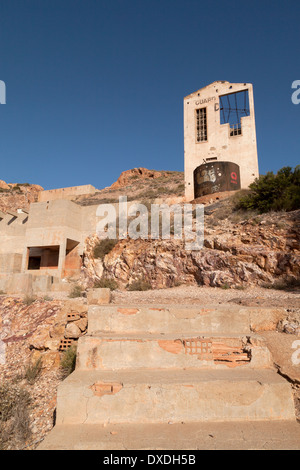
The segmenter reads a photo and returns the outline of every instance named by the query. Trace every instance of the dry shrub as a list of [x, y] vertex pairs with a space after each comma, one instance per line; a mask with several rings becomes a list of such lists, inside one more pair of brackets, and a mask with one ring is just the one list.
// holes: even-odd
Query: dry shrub
[[29, 409], [31, 402], [31, 397], [27, 390], [20, 386], [8, 381], [7, 381], [0, 385], [0, 450], [13, 449], [18, 449], [22, 448], [31, 434], [30, 428]]

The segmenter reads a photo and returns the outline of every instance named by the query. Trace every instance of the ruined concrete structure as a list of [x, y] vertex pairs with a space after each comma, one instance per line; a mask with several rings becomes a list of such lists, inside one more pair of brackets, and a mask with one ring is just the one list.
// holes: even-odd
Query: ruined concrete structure
[[69, 200], [80, 194], [91, 194], [96, 191], [91, 185], [81, 187], [65, 188], [49, 191], [42, 191], [39, 195], [39, 202], [32, 203], [28, 212], [20, 209], [16, 212], [0, 213], [0, 234], [1, 238], [0, 251], [0, 287], [4, 290], [18, 290], [24, 281], [24, 276], [21, 278], [15, 274], [33, 274], [35, 278], [41, 275], [46, 275], [50, 278], [48, 283], [41, 280], [36, 281], [42, 289], [48, 290], [48, 284], [55, 282], [55, 278], [69, 277], [79, 273], [82, 261], [84, 239], [95, 232], [96, 224], [96, 212], [97, 206], [91, 206], [83, 207]]
[[253, 86], [248, 83], [230, 83], [226, 81], [216, 81], [184, 98], [184, 141], [185, 163], [185, 194], [187, 202], [205, 195], [223, 191], [230, 191], [248, 187], [258, 175], [258, 165], [253, 93]]
[[[34, 275], [34, 281], [40, 290], [46, 288], [56, 280], [80, 274], [85, 239], [96, 232], [97, 220], [97, 205], [79, 205], [73, 202], [76, 197], [82, 195], [92, 195], [97, 191], [92, 185], [75, 186], [75, 187], [41, 191], [36, 202], [31, 204], [29, 211], [20, 209], [16, 212], [0, 213], [0, 289], [13, 291], [27, 289], [28, 275]], [[201, 196], [222, 191], [234, 190], [247, 187], [258, 175], [255, 123], [252, 84], [232, 84], [218, 81], [184, 98], [185, 188], [185, 196], [188, 201]], [[38, 279], [42, 273], [44, 280]]]
[[[254, 332], [257, 320], [263, 318], [275, 318], [274, 310], [230, 305], [183, 305], [178, 303], [166, 305], [111, 304], [103, 305], [88, 305], [88, 333], [79, 338], [75, 371], [59, 386], [57, 396], [56, 425], [39, 446], [39, 450], [64, 450], [185, 449], [225, 448], [224, 439], [230, 441], [230, 448], [243, 449], [278, 448], [283, 439], [285, 448], [299, 448], [299, 426], [296, 421], [291, 386], [272, 366], [272, 359], [264, 339]], [[220, 426], [224, 426], [222, 435], [220, 443]], [[276, 429], [282, 433], [279, 440]], [[249, 436], [249, 426], [253, 432]]]

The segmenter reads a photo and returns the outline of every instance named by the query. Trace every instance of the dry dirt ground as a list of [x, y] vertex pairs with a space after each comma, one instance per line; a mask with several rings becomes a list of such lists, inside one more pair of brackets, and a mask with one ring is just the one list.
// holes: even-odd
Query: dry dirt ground
[[213, 304], [238, 304], [248, 306], [282, 307], [291, 309], [300, 308], [300, 289], [292, 291], [287, 291], [263, 288], [261, 287], [251, 287], [243, 289], [228, 289], [207, 287], [189, 286], [180, 286], [167, 289], [150, 290], [141, 292], [137, 291], [132, 292], [128, 291], [114, 291], [112, 295], [112, 302], [117, 304], [121, 303], [128, 304], [133, 303], [150, 304], [154, 303], [161, 304], [200, 304], [204, 305]]

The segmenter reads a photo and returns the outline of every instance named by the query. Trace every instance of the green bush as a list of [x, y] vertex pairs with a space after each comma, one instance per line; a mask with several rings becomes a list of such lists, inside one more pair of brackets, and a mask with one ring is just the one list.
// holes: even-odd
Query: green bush
[[108, 254], [114, 247], [117, 243], [119, 241], [114, 239], [110, 239], [106, 238], [108, 239], [99, 240], [99, 241], [95, 246], [93, 250], [93, 254], [94, 258], [100, 259], [103, 260], [106, 254]]
[[234, 209], [252, 210], [256, 210], [260, 213], [272, 211], [292, 211], [300, 208], [300, 165], [297, 165], [294, 170], [290, 167], [285, 167], [279, 170], [276, 175], [270, 172], [257, 178], [249, 187], [250, 188], [250, 192], [238, 200]]

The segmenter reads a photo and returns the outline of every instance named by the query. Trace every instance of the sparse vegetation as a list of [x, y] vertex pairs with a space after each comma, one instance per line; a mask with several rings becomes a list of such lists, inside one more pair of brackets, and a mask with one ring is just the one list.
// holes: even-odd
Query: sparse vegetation
[[46, 295], [44, 296], [43, 297], [43, 301], [52, 301], [53, 299], [53, 298], [47, 295]]
[[12, 191], [22, 192], [21, 187], [18, 185], [12, 187]]
[[117, 243], [119, 241], [114, 239], [110, 239], [106, 238], [108, 239], [99, 240], [99, 242], [94, 246], [93, 253], [94, 258], [100, 259], [103, 260], [106, 254], [108, 254], [114, 247]]
[[149, 282], [142, 280], [136, 280], [127, 286], [127, 290], [130, 291], [144, 291], [151, 290], [152, 288], [151, 284]]
[[184, 282], [183, 282], [178, 279], [174, 280], [172, 287], [178, 287], [184, 284]]
[[296, 290], [300, 289], [300, 279], [293, 277], [288, 277], [284, 279], [279, 279], [269, 283], [264, 283], [263, 282], [262, 287], [269, 289], [283, 290], [290, 291]]
[[108, 288], [111, 290], [115, 290], [119, 287], [118, 286], [117, 282], [113, 279], [111, 279], [101, 278], [101, 279], [96, 281], [94, 284], [94, 288]]
[[78, 346], [74, 345], [70, 347], [70, 348], [63, 352], [60, 365], [61, 375], [63, 379], [70, 375], [75, 369], [76, 363], [77, 347]]
[[32, 385], [35, 383], [39, 376], [41, 372], [42, 368], [42, 358], [40, 357], [39, 359], [32, 364], [29, 364], [26, 369], [25, 372], [25, 378], [30, 385]]
[[78, 284], [75, 284], [72, 288], [69, 294], [69, 298], [75, 298], [82, 297], [84, 292], [84, 291], [83, 287]]
[[30, 430], [29, 409], [31, 402], [31, 398], [29, 393], [24, 388], [9, 381], [6, 381], [0, 385], [0, 450], [5, 450], [11, 446], [15, 448], [20, 447], [24, 444], [31, 434]]
[[229, 287], [228, 283], [223, 283], [225, 284], [221, 285], [221, 288], [225, 290], [230, 289], [230, 285]]
[[34, 303], [37, 299], [35, 296], [31, 295], [26, 295], [23, 300], [24, 303], [28, 306]]

